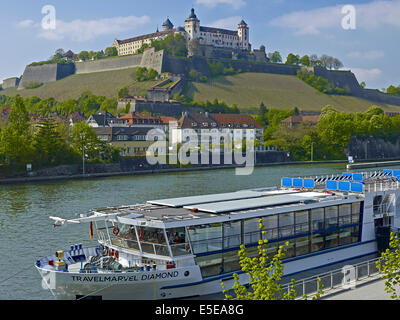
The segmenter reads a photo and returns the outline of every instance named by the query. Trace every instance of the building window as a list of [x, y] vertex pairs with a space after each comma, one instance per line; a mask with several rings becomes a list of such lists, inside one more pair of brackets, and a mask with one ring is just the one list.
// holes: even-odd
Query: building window
[[128, 135], [118, 135], [117, 138], [118, 141], [128, 141], [129, 138]]

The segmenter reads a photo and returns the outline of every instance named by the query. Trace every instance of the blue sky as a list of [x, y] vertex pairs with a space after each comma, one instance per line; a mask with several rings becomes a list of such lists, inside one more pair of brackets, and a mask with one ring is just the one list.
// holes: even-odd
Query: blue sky
[[[0, 80], [22, 74], [26, 65], [34, 61], [40, 61], [49, 58], [58, 47], [76, 52], [83, 50], [100, 50], [110, 46], [115, 38], [122, 39], [156, 31], [168, 16], [175, 26], [183, 25], [193, 5], [202, 25], [235, 29], [242, 18], [249, 24], [251, 42], [254, 49], [265, 44], [267, 52], [280, 51], [284, 58], [291, 52], [302, 55], [307, 54], [327, 54], [339, 58], [344, 64], [344, 69], [351, 69], [356, 75], [359, 81], [365, 81], [369, 88], [386, 88], [391, 84], [400, 85], [399, 39], [400, 23], [400, 0], [386, 1], [357, 0], [343, 1], [311, 0], [304, 1], [292, 0], [150, 0], [79, 1], [75, 0], [64, 1], [59, 0], [17, 0], [10, 2], [2, 2], [0, 9], [0, 38], [2, 42], [0, 53]], [[42, 9], [46, 5], [52, 5], [56, 10], [56, 30], [43, 30], [41, 24], [43, 18]], [[342, 20], [347, 15], [341, 12], [344, 5], [352, 5], [355, 9], [355, 29], [345, 30], [342, 26]]]

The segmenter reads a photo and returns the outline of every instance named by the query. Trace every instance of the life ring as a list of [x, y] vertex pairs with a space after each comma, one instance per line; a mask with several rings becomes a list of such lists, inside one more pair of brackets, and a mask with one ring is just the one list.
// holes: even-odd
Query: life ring
[[120, 230], [118, 226], [114, 226], [113, 229], [113, 234], [116, 236], [119, 234]]

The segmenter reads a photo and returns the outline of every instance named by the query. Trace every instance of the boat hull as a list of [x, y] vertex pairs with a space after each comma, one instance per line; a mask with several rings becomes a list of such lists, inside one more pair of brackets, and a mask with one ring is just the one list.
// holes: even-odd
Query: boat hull
[[[57, 299], [69, 299], [92, 298], [107, 300], [145, 300], [174, 299], [215, 294], [221, 294], [222, 290], [221, 281], [224, 282], [226, 288], [232, 288], [234, 281], [232, 273], [220, 275], [203, 279], [198, 265], [184, 268], [158, 271], [127, 273], [102, 273], [96, 274], [60, 272], [37, 268], [43, 279], [43, 288], [47, 285]], [[368, 241], [321, 252], [287, 260], [283, 262], [284, 270], [284, 276], [290, 276], [297, 273], [341, 262], [376, 253], [377, 249], [376, 241]], [[238, 271], [241, 284], [248, 284], [248, 278], [246, 274]]]

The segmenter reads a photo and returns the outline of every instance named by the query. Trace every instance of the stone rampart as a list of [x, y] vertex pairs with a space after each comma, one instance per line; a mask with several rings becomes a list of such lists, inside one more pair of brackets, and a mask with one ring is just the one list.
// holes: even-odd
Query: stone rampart
[[19, 78], [15, 77], [11, 78], [10, 78], [3, 80], [2, 87], [4, 89], [13, 88], [18, 87], [20, 80]]
[[103, 59], [96, 60], [92, 61], [78, 62], [75, 63], [76, 67], [76, 74], [80, 74], [89, 73], [109, 71], [137, 67], [141, 66], [142, 55], [132, 55], [134, 56], [119, 57]]
[[75, 66], [72, 62], [68, 64], [46, 64], [38, 66], [27, 66], [23, 74], [18, 88], [23, 89], [27, 85], [28, 85], [32, 82], [40, 83], [44, 83], [59, 80], [75, 73]]

